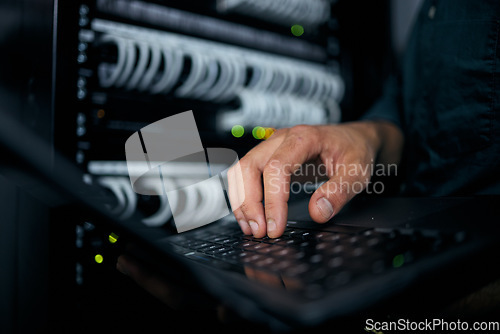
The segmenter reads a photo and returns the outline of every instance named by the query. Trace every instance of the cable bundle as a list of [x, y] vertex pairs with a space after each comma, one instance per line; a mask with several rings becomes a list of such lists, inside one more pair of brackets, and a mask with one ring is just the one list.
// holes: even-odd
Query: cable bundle
[[100, 85], [105, 88], [114, 87], [129, 90], [135, 90], [151, 94], [172, 94], [180, 98], [187, 98], [220, 103], [224, 103], [236, 99], [240, 99], [241, 107], [237, 110], [220, 114], [219, 125], [222, 130], [229, 130], [236, 123], [244, 126], [261, 125], [279, 127], [290, 126], [303, 123], [314, 124], [339, 121], [340, 116], [337, 104], [343, 96], [344, 84], [339, 75], [327, 72], [325, 66], [312, 63], [194, 38], [99, 20], [95, 20], [92, 26], [94, 31], [102, 32], [101, 43], [115, 45], [117, 52], [117, 62], [104, 62], [99, 65], [98, 72]]
[[[180, 165], [170, 171], [168, 176], [160, 182], [155, 178], [146, 179], [142, 186], [157, 194], [161, 204], [155, 213], [141, 220], [145, 225], [151, 227], [157, 227], [165, 224], [175, 216], [175, 220], [181, 222], [188, 222], [193, 226], [210, 220], [212, 216], [214, 220], [229, 214], [225, 198], [218, 198], [214, 189], [221, 186], [219, 179], [205, 179], [207, 168], [206, 164], [191, 163], [187, 165]], [[111, 161], [95, 161], [88, 164], [89, 172], [97, 177], [95, 181], [112, 192], [117, 200], [117, 204], [109, 210], [120, 219], [130, 218], [137, 209], [138, 201], [138, 196], [132, 188], [128, 176], [127, 162]], [[168, 193], [168, 201], [164, 189], [165, 183], [168, 189], [178, 189]]]
[[223, 12], [236, 12], [244, 15], [256, 17], [275, 23], [283, 25], [288, 25], [298, 23], [309, 26], [316, 26], [326, 22], [330, 15], [330, 3], [326, 0], [219, 0], [217, 8]]

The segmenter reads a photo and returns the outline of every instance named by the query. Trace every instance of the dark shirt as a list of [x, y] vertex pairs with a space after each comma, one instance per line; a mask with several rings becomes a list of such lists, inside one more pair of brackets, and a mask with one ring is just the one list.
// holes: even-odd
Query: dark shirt
[[500, 93], [500, 0], [428, 0], [423, 3], [401, 64], [401, 72], [387, 83], [384, 95], [365, 115], [363, 119], [386, 120], [399, 126], [405, 134], [405, 146], [403, 162], [405, 178], [403, 193], [410, 195], [451, 195], [489, 193], [500, 193]]

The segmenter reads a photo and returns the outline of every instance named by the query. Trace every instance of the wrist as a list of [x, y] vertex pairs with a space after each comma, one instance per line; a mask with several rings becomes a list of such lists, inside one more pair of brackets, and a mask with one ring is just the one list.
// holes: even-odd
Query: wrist
[[380, 153], [384, 145], [385, 135], [384, 137], [383, 125], [379, 124], [379, 122], [369, 121], [355, 121], [357, 122], [344, 123], [344, 125], [355, 131], [363, 141], [366, 145], [366, 146], [373, 156], [374, 159], [376, 159]]
[[400, 128], [391, 122], [383, 121], [368, 121], [365, 123], [370, 123], [377, 139], [378, 146], [377, 157], [377, 161], [384, 164], [399, 164], [401, 158], [404, 142], [404, 136]]

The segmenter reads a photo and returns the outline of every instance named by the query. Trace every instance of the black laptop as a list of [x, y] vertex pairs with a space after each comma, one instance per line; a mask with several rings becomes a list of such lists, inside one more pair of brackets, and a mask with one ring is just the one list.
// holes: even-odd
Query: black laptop
[[288, 226], [282, 237], [275, 239], [246, 237], [231, 216], [197, 229], [179, 234], [165, 227], [148, 227], [143, 224], [139, 211], [127, 220], [117, 220], [104, 204], [113, 202], [100, 187], [87, 185], [82, 182], [82, 173], [68, 161], [56, 154], [48, 163], [45, 158], [51, 154], [50, 147], [5, 114], [0, 125], [1, 173], [24, 184], [27, 190], [57, 205], [78, 205], [78, 211], [118, 239], [117, 246], [133, 243], [133, 255], [153, 265], [171, 279], [203, 290], [232, 309], [242, 317], [278, 329], [308, 328], [344, 318], [383, 310], [387, 304], [414, 311], [423, 300], [428, 311], [439, 302], [448, 302], [460, 295], [457, 289], [478, 287], [498, 273], [495, 269], [499, 253], [498, 233], [499, 197], [449, 198], [404, 198], [360, 197], [355, 199], [329, 223], [320, 225], [310, 221], [307, 209], [307, 198], [300, 198], [290, 205]]

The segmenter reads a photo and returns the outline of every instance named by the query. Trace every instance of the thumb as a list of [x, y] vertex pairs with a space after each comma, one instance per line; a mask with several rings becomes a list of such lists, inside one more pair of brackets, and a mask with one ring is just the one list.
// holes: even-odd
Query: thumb
[[309, 212], [312, 219], [318, 223], [324, 223], [330, 220], [356, 195], [362, 192], [366, 187], [369, 181], [369, 178], [354, 176], [350, 177], [342, 176], [334, 176], [317, 189], [311, 197], [309, 204]]

